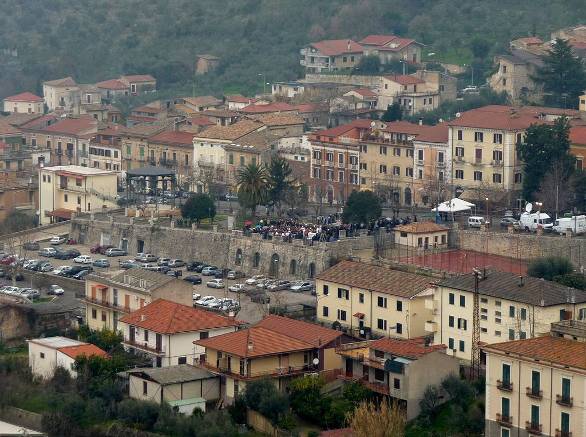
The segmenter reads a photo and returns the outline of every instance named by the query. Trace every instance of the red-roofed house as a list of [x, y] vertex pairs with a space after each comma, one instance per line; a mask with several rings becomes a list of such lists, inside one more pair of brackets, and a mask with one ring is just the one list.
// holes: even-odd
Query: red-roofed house
[[586, 126], [573, 126], [570, 130], [570, 145], [571, 143], [570, 151], [576, 158], [576, 168], [580, 170], [584, 170], [584, 162], [586, 158]]
[[415, 418], [420, 412], [419, 402], [423, 397], [425, 389], [430, 385], [439, 386], [443, 380], [451, 374], [459, 375], [459, 359], [446, 354], [446, 345], [438, 345], [428, 346], [426, 338], [416, 338], [408, 340], [403, 340], [388, 338], [383, 338], [373, 341], [365, 341], [338, 346], [337, 353], [344, 359], [343, 372], [340, 378], [349, 381], [358, 381], [368, 388], [393, 400], [398, 401], [407, 414], [407, 421]]
[[422, 44], [412, 39], [399, 37], [394, 35], [369, 35], [359, 42], [364, 48], [365, 55], [378, 55], [382, 63], [386, 64], [393, 61], [402, 60], [418, 65], [421, 61], [421, 50]]
[[256, 102], [256, 99], [239, 95], [227, 95], [224, 100], [227, 105], [227, 109], [230, 110], [236, 111]]
[[421, 111], [432, 110], [438, 108], [440, 97], [440, 91], [437, 87], [414, 75], [392, 75], [390, 76], [383, 76], [381, 80], [381, 87], [379, 92], [378, 105], [378, 109], [384, 109], [396, 102], [399, 103], [405, 114], [412, 115]]
[[68, 112], [73, 112], [81, 104], [81, 91], [75, 80], [71, 77], [64, 78], [43, 82], [43, 91], [44, 101], [47, 106], [49, 111], [53, 111], [59, 109]]
[[125, 83], [117, 79], [108, 80], [96, 83], [96, 88], [101, 92], [102, 98], [110, 100], [111, 99], [112, 101], [121, 96], [128, 96], [130, 91], [129, 86]]
[[180, 364], [192, 364], [199, 362], [200, 358], [205, 352], [205, 348], [201, 346], [193, 346], [195, 341], [211, 338], [236, 331], [241, 324], [238, 320], [212, 312], [162, 299], [157, 299], [151, 303], [123, 317], [119, 321], [121, 330], [124, 336], [123, 346], [153, 359], [153, 367], [165, 367]]
[[156, 80], [153, 76], [149, 75], [123, 75], [118, 80], [128, 86], [130, 90], [130, 95], [139, 95], [150, 92], [156, 92]]
[[310, 44], [301, 50], [302, 58], [300, 62], [305, 68], [307, 73], [320, 73], [323, 71], [332, 71], [343, 70], [355, 67], [359, 62], [362, 56], [364, 49], [361, 45], [349, 39], [342, 39], [338, 40], [324, 40]]
[[42, 114], [44, 113], [44, 102], [42, 98], [29, 92], [25, 92], [16, 95], [4, 98], [4, 112], [17, 113]]

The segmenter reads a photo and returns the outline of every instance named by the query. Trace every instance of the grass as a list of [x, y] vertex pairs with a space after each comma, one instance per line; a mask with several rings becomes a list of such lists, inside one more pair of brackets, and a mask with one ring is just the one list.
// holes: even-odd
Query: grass
[[24, 344], [12, 347], [9, 347], [1, 343], [0, 344], [0, 356], [27, 356], [28, 358], [28, 348], [26, 344]]
[[42, 298], [38, 298], [33, 301], [33, 304], [43, 303], [52, 301], [54, 299], [51, 297], [40, 297]]
[[[461, 65], [466, 64], [470, 64], [472, 60], [472, 54], [469, 49], [465, 48], [452, 48], [444, 52], [437, 51], [430, 47], [430, 49], [422, 53], [422, 61], [427, 62], [437, 62], [451, 64]], [[429, 53], [436, 53], [432, 56], [429, 56]]]

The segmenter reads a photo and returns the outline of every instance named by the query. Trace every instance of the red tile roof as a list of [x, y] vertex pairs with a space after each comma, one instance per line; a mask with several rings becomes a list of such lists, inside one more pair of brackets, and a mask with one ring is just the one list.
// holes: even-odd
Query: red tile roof
[[535, 123], [545, 123], [545, 120], [540, 120], [536, 113], [531, 113], [523, 108], [516, 108], [508, 106], [492, 105], [474, 109], [461, 113], [461, 115], [448, 123], [450, 126], [461, 127], [467, 127], [491, 129], [516, 130], [523, 130]]
[[389, 43], [384, 46], [381, 46], [377, 48], [380, 51], [399, 51], [408, 46], [412, 44], [421, 44], [412, 39], [406, 38], [396, 38]]
[[349, 123], [332, 128], [319, 131], [315, 132], [315, 135], [321, 136], [334, 137], [340, 136], [354, 129], [370, 129], [371, 127], [372, 120], [366, 119], [357, 119]]
[[369, 348], [371, 349], [383, 351], [400, 357], [411, 359], [417, 359], [427, 354], [446, 349], [446, 346], [442, 344], [430, 346], [426, 346], [423, 339], [417, 339], [403, 340], [387, 338], [383, 338], [369, 343]]
[[381, 46], [386, 44], [398, 38], [397, 36], [393, 35], [369, 35], [362, 40], [361, 39], [360, 44], [366, 45], [370, 45]]
[[580, 145], [585, 145], [586, 147], [586, 126], [573, 126], [570, 130], [570, 136], [569, 134], [571, 144]]
[[353, 437], [355, 436], [351, 428], [339, 428], [341, 429], [336, 429], [323, 431], [318, 435], [321, 437]]
[[329, 109], [326, 105], [318, 103], [304, 103], [306, 104], [301, 104], [295, 105], [295, 109], [300, 113], [306, 113], [322, 111], [328, 111], [329, 113]]
[[376, 97], [377, 95], [375, 92], [368, 88], [359, 88], [357, 89], [351, 90], [351, 92], [354, 92], [365, 97]]
[[150, 138], [149, 141], [155, 143], [167, 144], [180, 145], [185, 145], [193, 147], [193, 140], [194, 134], [189, 132], [175, 131], [163, 131]]
[[424, 221], [422, 222], [415, 222], [405, 225], [401, 225], [394, 228], [395, 231], [398, 231], [410, 233], [432, 233], [446, 231], [448, 230], [448, 228], [430, 221]]
[[308, 350], [315, 348], [312, 344], [306, 342], [261, 326], [253, 326], [251, 328], [217, 336], [203, 340], [198, 340], [194, 342], [195, 344], [241, 357], [257, 357]]
[[124, 84], [124, 83], [117, 79], [112, 79], [104, 81], [96, 83], [96, 87], [99, 88], [114, 90], [124, 90], [129, 88], [128, 85]]
[[82, 345], [62, 347], [57, 350], [72, 358], [75, 358], [79, 356], [94, 356], [107, 357], [108, 355], [105, 351], [96, 346], [92, 344], [82, 344]]
[[73, 135], [80, 135], [89, 133], [93, 131], [97, 132], [97, 122], [92, 116], [82, 116], [78, 118], [65, 118], [43, 129], [45, 131]]
[[539, 360], [541, 364], [554, 364], [586, 370], [586, 342], [582, 342], [559, 337], [547, 336], [512, 341], [495, 344], [491, 344], [482, 348], [487, 351], [491, 351], [516, 357], [528, 358], [532, 360]]
[[0, 134], [5, 135], [9, 135], [9, 136], [21, 134], [20, 130], [16, 129], [16, 128], [6, 121], [0, 118]]
[[241, 95], [230, 95], [226, 96], [226, 102], [243, 103], [250, 104], [255, 102], [257, 100], [255, 99], [250, 97], [246, 97]]
[[195, 117], [190, 117], [186, 119], [188, 123], [194, 126], [212, 126], [216, 124], [207, 118], [209, 117], [201, 116], [193, 116]]
[[425, 142], [430, 143], [441, 143], [446, 144], [448, 143], [449, 129], [448, 125], [444, 123], [433, 126], [425, 126], [421, 133], [418, 133], [415, 139], [415, 141]]
[[132, 112], [139, 112], [152, 113], [154, 114], [164, 112], [164, 110], [160, 108], [152, 106], [144, 105], [131, 109]]
[[14, 102], [43, 102], [43, 98], [40, 97], [32, 93], [28, 92], [25, 92], [12, 96], [4, 98], [5, 101]]
[[417, 77], [408, 75], [390, 75], [388, 76], [384, 76], [386, 79], [400, 84], [403, 85], [409, 85], [420, 84], [425, 83], [425, 81]]
[[323, 327], [319, 325], [290, 318], [274, 315], [269, 315], [255, 325], [257, 327], [263, 327], [282, 334], [290, 336], [294, 335], [298, 339], [309, 343], [318, 348], [331, 342], [343, 335], [342, 332]]
[[309, 44], [316, 49], [322, 54], [328, 56], [335, 56], [350, 53], [363, 53], [363, 47], [359, 44], [354, 41], [347, 39], [341, 39], [337, 40], [325, 40]]
[[236, 326], [241, 325], [237, 320], [208, 311], [180, 304], [162, 299], [157, 299], [148, 305], [127, 315], [120, 319], [121, 322], [162, 334], [172, 334], [184, 332], [190, 332], [218, 328]]
[[157, 80], [152, 76], [150, 75], [125, 75], [120, 77], [124, 79], [131, 83], [146, 82], [153, 82]]
[[252, 104], [245, 107], [240, 110], [240, 112], [247, 113], [258, 113], [281, 112], [286, 112], [295, 111], [296, 107], [285, 102], [274, 102], [276, 103], [262, 104]]

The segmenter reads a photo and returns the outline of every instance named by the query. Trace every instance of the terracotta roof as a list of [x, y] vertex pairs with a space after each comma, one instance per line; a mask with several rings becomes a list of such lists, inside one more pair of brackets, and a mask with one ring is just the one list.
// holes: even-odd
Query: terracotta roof
[[43, 98], [40, 97], [32, 93], [28, 92], [25, 92], [12, 96], [4, 98], [4, 101], [15, 102], [43, 102]]
[[0, 119], [0, 135], [9, 135], [7, 136], [17, 135], [21, 134], [20, 130], [17, 129], [9, 123], [1, 118]]
[[449, 128], [447, 124], [443, 123], [433, 126], [427, 126], [420, 134], [419, 132], [414, 140], [415, 141], [430, 143], [438, 143], [447, 144], [449, 137]]
[[256, 99], [239, 95], [230, 95], [226, 96], [226, 102], [243, 103], [250, 104], [255, 102], [257, 100]]
[[156, 80], [153, 76], [149, 75], [123, 75], [125, 76], [121, 76], [121, 78], [133, 83], [144, 82], [156, 82]]
[[128, 85], [124, 84], [124, 83], [117, 79], [112, 79], [108, 80], [96, 83], [96, 87], [98, 88], [114, 90], [124, 90], [129, 88]]
[[365, 97], [377, 97], [377, 95], [375, 92], [368, 88], [359, 88], [357, 89], [352, 90], [349, 92], [353, 92]]
[[149, 123], [156, 122], [158, 119], [155, 117], [149, 116], [129, 115], [126, 120], [139, 122], [144, 123]]
[[125, 127], [122, 134], [126, 136], [136, 136], [145, 138], [156, 134], [161, 131], [165, 129], [165, 126], [161, 124], [152, 124], [150, 125], [140, 125], [128, 127]]
[[107, 357], [108, 355], [106, 352], [93, 344], [82, 344], [82, 345], [62, 347], [57, 350], [72, 358], [75, 358], [79, 356], [94, 356]]
[[540, 364], [554, 364], [586, 370], [586, 342], [577, 341], [560, 337], [548, 336], [512, 341], [488, 345], [482, 348], [487, 351], [494, 351], [498, 353], [503, 353], [512, 356], [527, 358], [533, 360], [539, 360]]
[[186, 102], [194, 106], [217, 106], [222, 104], [222, 101], [213, 96], [209, 96], [188, 97], [182, 98]]
[[311, 344], [284, 334], [259, 326], [253, 326], [251, 328], [217, 336], [212, 337], [204, 340], [198, 340], [194, 342], [195, 344], [241, 357], [251, 357], [249, 358], [308, 350], [315, 348]]
[[[425, 276], [359, 262], [349, 261], [342, 261], [318, 275], [317, 279], [342, 285], [370, 290], [401, 297], [407, 298], [411, 298], [431, 287], [430, 283], [433, 279]], [[330, 292], [335, 293], [335, 289]]]
[[422, 222], [415, 222], [405, 225], [401, 225], [394, 228], [395, 232], [396, 231], [411, 233], [429, 233], [446, 231], [449, 229], [431, 221], [424, 221]]
[[303, 125], [304, 121], [302, 117], [292, 113], [269, 113], [263, 114], [253, 117], [257, 120], [267, 126], [278, 126], [299, 125]]
[[[571, 288], [556, 282], [547, 281], [527, 276], [522, 278], [522, 286], [518, 275], [512, 273], [493, 270], [487, 270], [486, 278], [479, 281], [479, 294], [543, 307], [565, 304], [572, 299], [577, 303], [586, 303], [586, 291]], [[470, 292], [474, 292], [475, 280], [473, 272], [444, 279], [437, 285], [448, 288]]]
[[66, 77], [64, 78], [48, 81], [43, 82], [44, 86], [45, 85], [60, 87], [67, 87], [76, 86], [77, 84], [73, 78], [71, 77]]
[[336, 127], [315, 132], [315, 135], [324, 136], [334, 137], [342, 135], [345, 133], [357, 128], [362, 129], [370, 129], [371, 127], [372, 120], [364, 119], [358, 119], [346, 124], [342, 125]]
[[39, 117], [36, 117], [20, 125], [20, 127], [24, 129], [36, 129], [34, 130], [46, 128], [50, 123], [55, 123], [62, 120], [59, 116], [54, 113], [50, 113]]
[[149, 138], [149, 142], [165, 144], [179, 145], [193, 147], [193, 139], [194, 135], [193, 133], [178, 131], [164, 131]]
[[385, 45], [376, 48], [380, 51], [399, 51], [408, 46], [414, 44], [422, 45], [413, 39], [397, 37]]
[[191, 332], [226, 327], [238, 326], [240, 323], [235, 319], [219, 315], [212, 312], [162, 299], [157, 299], [148, 305], [125, 316], [120, 319], [121, 322], [162, 334], [171, 334], [183, 332]]
[[[252, 132], [237, 139], [238, 146], [249, 146], [253, 147], [255, 152], [260, 152], [271, 149], [273, 144], [274, 144], [278, 141], [278, 137], [274, 135], [270, 134], [270, 132], [266, 130]], [[227, 149], [231, 148], [231, 145], [226, 145], [225, 148]]]
[[223, 118], [236, 117], [240, 115], [240, 113], [235, 111], [229, 110], [216, 109], [214, 110], [206, 110], [199, 113], [203, 115], [211, 117], [219, 117]]
[[259, 113], [280, 112], [288, 112], [295, 111], [296, 107], [285, 102], [273, 102], [275, 103], [263, 104], [251, 104], [239, 110], [240, 112], [245, 113], [254, 113], [261, 114]]
[[351, 428], [339, 428], [341, 429], [336, 429], [323, 431], [318, 435], [321, 437], [354, 437], [354, 434]]
[[344, 334], [340, 331], [326, 328], [319, 325], [290, 318], [274, 315], [269, 315], [255, 325], [257, 327], [262, 327], [289, 336], [293, 335], [298, 339], [311, 344], [317, 348], [328, 344]]
[[15, 113], [11, 113], [5, 116], [0, 116], [0, 122], [4, 122], [9, 124], [16, 128], [20, 127], [25, 124], [45, 116], [42, 114]]
[[97, 122], [92, 116], [82, 116], [78, 118], [65, 118], [43, 129], [46, 132], [52, 132], [73, 135], [79, 135], [97, 131]]
[[196, 126], [213, 126], [216, 124], [207, 118], [208, 117], [202, 116], [195, 116], [193, 117], [189, 117], [185, 120], [190, 124]]
[[390, 75], [388, 76], [384, 76], [385, 79], [398, 83], [402, 85], [408, 85], [421, 84], [425, 83], [425, 81], [417, 77], [408, 75]]
[[385, 123], [385, 128], [383, 129], [385, 132], [402, 133], [413, 135], [419, 135], [427, 131], [431, 127], [426, 125], [420, 125], [416, 123], [412, 123], [405, 121], [397, 121], [393, 122]]
[[426, 346], [424, 339], [418, 338], [405, 340], [386, 338], [381, 338], [370, 343], [368, 348], [382, 351], [401, 357], [412, 359], [417, 359], [427, 354], [446, 349], [446, 346], [442, 344], [430, 346]]
[[570, 136], [569, 134], [570, 142], [571, 144], [580, 145], [585, 145], [586, 147], [586, 126], [572, 126], [570, 130]]
[[398, 38], [397, 36], [393, 35], [369, 35], [362, 40], [361, 39], [360, 44], [366, 45], [370, 45], [381, 46], [386, 44]]
[[325, 111], [329, 112], [329, 108], [325, 105], [320, 103], [304, 103], [306, 104], [301, 104], [295, 105], [295, 109], [300, 113], [307, 113], [314, 112]]
[[348, 39], [341, 39], [337, 40], [325, 40], [309, 44], [324, 55], [329, 56], [335, 56], [344, 54], [355, 53], [363, 53], [363, 47], [359, 44], [352, 40]]
[[164, 112], [164, 110], [158, 107], [146, 105], [142, 105], [131, 110], [133, 112], [141, 112], [157, 114], [158, 113]]
[[204, 138], [234, 141], [265, 126], [259, 122], [251, 120], [242, 120], [228, 126], [213, 126], [206, 129], [197, 135], [198, 138]]

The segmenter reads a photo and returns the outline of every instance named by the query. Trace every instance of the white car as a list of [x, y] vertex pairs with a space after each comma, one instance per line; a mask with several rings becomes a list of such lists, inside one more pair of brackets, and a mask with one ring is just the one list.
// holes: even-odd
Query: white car
[[239, 293], [239, 292], [243, 292], [244, 290], [245, 285], [243, 284], [235, 284], [227, 288], [230, 290], [228, 291]]
[[258, 282], [266, 278], [264, 275], [255, 275], [245, 281], [246, 284], [249, 285], [254, 285]]
[[64, 290], [61, 286], [57, 285], [50, 285], [48, 290], [47, 293], [47, 294], [51, 295], [55, 295], [59, 296], [64, 294]]
[[19, 287], [7, 286], [2, 288], [2, 293], [9, 295], [15, 295], [19, 292], [20, 288]]
[[222, 279], [212, 279], [206, 283], [206, 286], [210, 288], [224, 288], [224, 283]]
[[201, 298], [201, 294], [197, 293], [193, 292], [195, 293], [192, 293], [192, 300], [195, 301], [199, 300]]
[[312, 282], [306, 281], [300, 281], [293, 283], [290, 288], [291, 291], [297, 292], [308, 291], [313, 289], [314, 285]]
[[58, 275], [62, 275], [66, 272], [70, 270], [71, 270], [72, 267], [71, 266], [61, 265], [63, 266], [59, 266], [55, 269], [54, 269], [52, 273]]
[[72, 260], [77, 263], [86, 264], [91, 264], [93, 260], [92, 259], [89, 255], [81, 255], [77, 257]]
[[51, 245], [58, 245], [62, 244], [66, 241], [65, 237], [55, 236], [54, 236], [49, 241]]
[[205, 296], [195, 302], [198, 305], [206, 306], [217, 300], [217, 298], [213, 296], [209, 295], [207, 296]]

